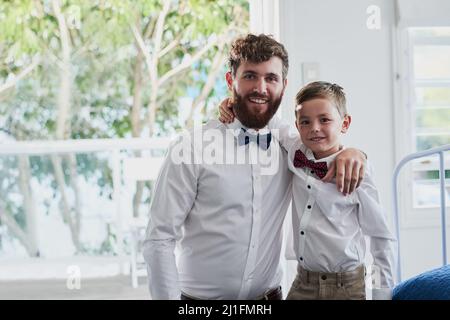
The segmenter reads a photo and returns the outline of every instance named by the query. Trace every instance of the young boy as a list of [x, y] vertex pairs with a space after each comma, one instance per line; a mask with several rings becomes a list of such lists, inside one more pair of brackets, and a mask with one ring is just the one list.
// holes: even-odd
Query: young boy
[[[393, 285], [393, 270], [394, 256], [392, 246], [394, 239], [389, 230], [383, 210], [379, 203], [377, 190], [373, 182], [371, 169], [369, 164], [360, 186], [352, 194], [345, 196], [337, 190], [334, 184], [324, 183], [320, 180], [327, 172], [327, 167], [343, 148], [340, 142], [340, 136], [347, 132], [352, 120], [346, 109], [346, 99], [342, 88], [338, 85], [320, 81], [311, 83], [301, 89], [296, 96], [296, 126], [301, 138], [293, 142], [280, 131], [280, 142], [288, 151], [289, 168], [294, 173], [292, 210], [294, 247], [298, 263], [298, 272], [286, 299], [366, 299], [365, 280], [366, 270], [364, 264], [366, 249], [365, 236], [369, 236], [373, 264], [375, 285], [372, 291], [372, 299], [390, 299]], [[279, 124], [272, 124], [272, 128]]]
[[345, 94], [340, 86], [325, 82], [313, 82], [301, 89], [296, 96], [296, 126], [301, 139], [288, 150], [289, 166], [295, 175], [293, 182], [293, 215], [294, 247], [298, 261], [298, 274], [286, 299], [365, 299], [365, 235], [370, 237], [371, 252], [374, 260], [376, 288], [372, 291], [373, 299], [390, 299], [393, 285], [392, 277], [394, 256], [392, 246], [393, 238], [389, 230], [383, 210], [379, 203], [377, 190], [372, 179], [373, 173], [369, 165], [359, 188], [352, 195], [344, 196], [336, 190], [333, 185], [322, 183], [319, 179], [327, 172], [327, 166], [342, 149], [339, 136], [347, 132], [352, 118], [347, 114]]

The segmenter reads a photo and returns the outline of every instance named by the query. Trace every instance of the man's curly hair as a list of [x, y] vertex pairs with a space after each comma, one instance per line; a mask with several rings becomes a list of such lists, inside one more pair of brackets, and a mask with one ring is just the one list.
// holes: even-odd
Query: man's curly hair
[[260, 63], [268, 60], [273, 57], [279, 57], [282, 61], [283, 66], [282, 73], [283, 79], [286, 79], [289, 65], [288, 58], [288, 53], [282, 44], [278, 42], [270, 36], [262, 34], [259, 35], [249, 34], [244, 37], [238, 38], [233, 43], [229, 55], [228, 65], [233, 77], [235, 77], [238, 68], [242, 62]]

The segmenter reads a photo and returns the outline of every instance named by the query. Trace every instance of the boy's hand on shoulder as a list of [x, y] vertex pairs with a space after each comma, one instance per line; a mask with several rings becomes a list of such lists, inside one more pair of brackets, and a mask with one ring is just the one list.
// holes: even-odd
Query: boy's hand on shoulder
[[335, 175], [336, 177], [336, 185], [339, 191], [346, 195], [351, 194], [360, 184], [364, 176], [365, 171], [366, 157], [359, 149], [349, 148], [342, 151], [331, 164], [326, 176], [322, 178], [322, 182], [330, 182]]
[[234, 114], [231, 103], [231, 99], [230, 98], [226, 98], [220, 103], [219, 108], [219, 120], [223, 123], [232, 123], [234, 120], [235, 115]]

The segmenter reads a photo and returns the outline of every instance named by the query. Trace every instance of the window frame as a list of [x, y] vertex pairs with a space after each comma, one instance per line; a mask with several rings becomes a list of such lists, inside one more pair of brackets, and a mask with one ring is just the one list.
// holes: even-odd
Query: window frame
[[[395, 159], [398, 164], [406, 155], [416, 152], [416, 141], [417, 137], [415, 132], [416, 124], [416, 112], [415, 91], [418, 86], [414, 73], [414, 46], [428, 44], [450, 45], [450, 37], [445, 37], [444, 40], [430, 37], [417, 37], [413, 38], [408, 31], [416, 26], [399, 25], [394, 27], [392, 35], [393, 43], [394, 99], [394, 116], [395, 124], [394, 128], [395, 136]], [[400, 223], [402, 228], [413, 228], [436, 227], [441, 225], [439, 206], [424, 206], [414, 207], [413, 188], [411, 182], [414, 178], [414, 173], [420, 171], [427, 171], [430, 167], [430, 161], [433, 163], [438, 163], [437, 156], [427, 158], [423, 158], [411, 165], [406, 165], [398, 179], [399, 191], [398, 197], [400, 209], [399, 213]], [[447, 152], [445, 155], [445, 167], [448, 171], [450, 167], [450, 156]], [[438, 80], [434, 82], [445, 85], [450, 85], [450, 79]], [[447, 200], [447, 211], [449, 211], [450, 204]], [[416, 27], [429, 27], [420, 25]], [[436, 180], [438, 186], [440, 180]], [[446, 226], [450, 226], [449, 220]], [[436, 165], [437, 171], [440, 166]], [[432, 28], [439, 26], [428, 26]]]

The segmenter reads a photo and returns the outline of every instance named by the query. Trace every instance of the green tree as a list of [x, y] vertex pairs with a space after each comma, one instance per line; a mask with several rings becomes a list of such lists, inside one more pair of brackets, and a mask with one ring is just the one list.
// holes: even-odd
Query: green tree
[[[13, 0], [0, 3], [0, 101], [0, 126], [16, 140], [136, 137], [162, 135], [177, 123], [179, 99], [194, 91], [198, 92], [189, 110], [185, 125], [192, 125], [195, 113], [205, 114], [205, 105], [214, 95], [218, 75], [223, 71], [227, 47], [231, 39], [246, 30], [248, 17], [247, 1], [172, 0], [160, 1], [105, 0], [101, 1], [64, 0]], [[40, 250], [25, 243], [36, 243], [33, 237], [34, 195], [28, 183], [32, 176], [48, 182], [58, 196], [63, 219], [70, 227], [73, 242], [79, 252], [84, 250], [79, 238], [81, 224], [81, 193], [78, 186], [78, 180], [98, 176], [98, 185], [109, 190], [111, 186], [110, 175], [103, 160], [72, 155], [50, 157], [47, 161], [37, 161], [23, 157], [13, 167], [4, 160], [1, 164], [11, 172], [1, 177], [7, 187], [14, 179], [18, 180], [16, 191], [22, 195], [22, 204], [16, 204], [6, 196], [0, 200], [0, 221], [24, 244], [30, 255], [37, 255]], [[138, 184], [134, 202], [134, 215], [138, 216], [144, 185]], [[69, 200], [68, 192], [74, 194], [74, 200]], [[101, 175], [93, 175], [93, 170], [101, 171]], [[11, 188], [5, 190], [5, 194], [12, 192]]]

